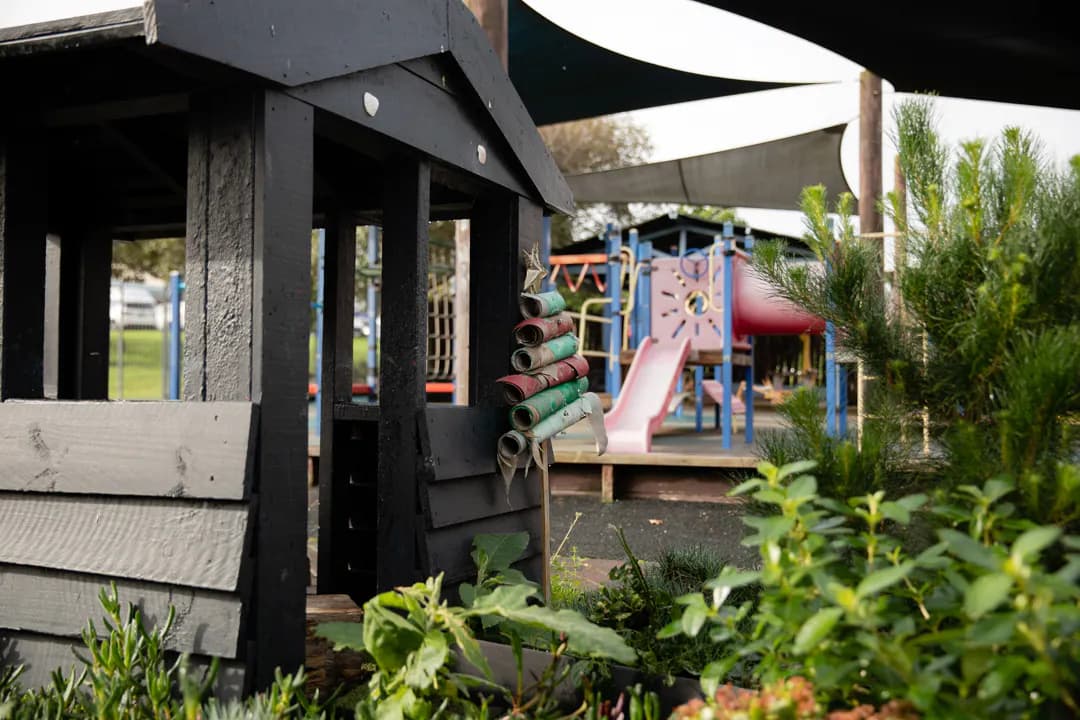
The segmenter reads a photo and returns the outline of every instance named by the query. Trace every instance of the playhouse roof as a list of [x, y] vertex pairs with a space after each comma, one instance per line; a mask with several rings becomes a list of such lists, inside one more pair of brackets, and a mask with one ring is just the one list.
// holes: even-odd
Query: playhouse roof
[[[8, 95], [28, 98], [53, 126], [84, 121], [86, 117], [142, 115], [150, 102], [160, 111], [184, 112], [189, 101], [186, 93], [193, 81], [222, 85], [245, 77], [280, 89], [338, 118], [366, 127], [451, 166], [537, 200], [551, 210], [570, 211], [572, 196], [520, 99], [471, 12], [458, 0], [334, 2], [298, 3], [293, 0], [233, 0], [229, 2], [166, 0], [131, 1], [131, 7], [93, 15], [53, 18], [31, 25], [0, 27], [0, 81]], [[109, 105], [101, 97], [116, 98]]]

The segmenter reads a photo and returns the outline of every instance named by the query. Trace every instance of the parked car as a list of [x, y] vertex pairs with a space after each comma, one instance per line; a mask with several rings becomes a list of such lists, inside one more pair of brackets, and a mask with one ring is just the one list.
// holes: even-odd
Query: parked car
[[157, 303], [149, 290], [141, 284], [113, 282], [110, 289], [110, 307], [109, 314], [111, 327], [128, 329], [139, 328], [153, 329], [158, 327]]

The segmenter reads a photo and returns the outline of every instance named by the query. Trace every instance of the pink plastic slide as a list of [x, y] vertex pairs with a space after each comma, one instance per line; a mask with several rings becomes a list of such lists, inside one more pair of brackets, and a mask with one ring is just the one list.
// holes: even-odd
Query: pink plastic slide
[[640, 344], [617, 400], [612, 408], [605, 416], [605, 425], [608, 436], [608, 453], [650, 453], [652, 435], [662, 425], [679, 376], [690, 351], [690, 338], [685, 336], [680, 343], [661, 344], [651, 338], [645, 338]]

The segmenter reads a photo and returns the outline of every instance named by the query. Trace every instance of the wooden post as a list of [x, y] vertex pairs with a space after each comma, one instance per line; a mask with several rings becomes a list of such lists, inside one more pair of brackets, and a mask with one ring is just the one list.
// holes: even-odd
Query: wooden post
[[48, 156], [42, 139], [36, 131], [13, 131], [0, 134], [0, 399], [43, 397], [43, 388], [47, 205], [46, 165]]
[[504, 69], [508, 69], [508, 0], [466, 0], [466, 4], [476, 16], [479, 23], [487, 35]]
[[[454, 313], [455, 352], [455, 391], [457, 404], [470, 405], [470, 389], [470, 306], [470, 230], [468, 221], [458, 221], [455, 225], [455, 281], [456, 285]], [[492, 45], [504, 70], [508, 70], [508, 0], [466, 0], [466, 4], [476, 17]]]
[[470, 327], [470, 225], [468, 220], [457, 220], [455, 224], [455, 291], [453, 327], [455, 340], [453, 345], [455, 396], [456, 403], [460, 405], [469, 405], [470, 401], [469, 387]]
[[[882, 195], [882, 110], [881, 77], [864, 70], [860, 76], [860, 184], [859, 203], [860, 233], [881, 233], [883, 229], [883, 219], [878, 205]], [[862, 363], [857, 365], [857, 421], [856, 426], [857, 442], [861, 445], [865, 400], [869, 387]], [[873, 244], [877, 252], [876, 272], [879, 278], [874, 284], [875, 292], [883, 293], [883, 238], [879, 235], [865, 240]]]
[[310, 243], [313, 171], [313, 118], [310, 106], [275, 91], [232, 92], [194, 98], [189, 143], [185, 397], [189, 400], [251, 400], [259, 404], [257, 476], [252, 498], [258, 513], [253, 538], [255, 576], [248, 615], [248, 661], [255, 673], [249, 684], [261, 689], [271, 684], [275, 667], [294, 668], [303, 662], [306, 541], [307, 378], [310, 287]]
[[384, 216], [382, 294], [382, 319], [380, 397], [376, 584], [380, 591], [417, 580], [421, 561], [418, 549], [419, 518], [418, 471], [419, 426], [424, 420], [428, 321], [427, 283], [429, 250], [430, 163], [411, 157], [394, 157], [385, 164], [383, 212]]
[[356, 226], [349, 213], [336, 209], [326, 214], [325, 245], [322, 368], [322, 393], [320, 451], [318, 561], [317, 582], [318, 592], [322, 594], [352, 591], [343, 580], [348, 577], [347, 557], [344, 546], [347, 541], [349, 509], [345, 501], [349, 479], [348, 451], [350, 428], [346, 423], [335, 422], [334, 405], [352, 402], [353, 344], [353, 312], [355, 291]]
[[[860, 189], [858, 206], [860, 222], [860, 233], [881, 233], [883, 229], [883, 218], [879, 208], [882, 192], [882, 109], [881, 78], [868, 71], [862, 71], [860, 78], [860, 134], [859, 138], [860, 180]], [[879, 251], [884, 239], [879, 236], [866, 240], [877, 245]]]
[[[472, 288], [470, 380], [472, 405], [487, 408], [496, 413], [504, 411], [504, 400], [494, 380], [508, 372], [510, 355], [514, 347], [511, 330], [519, 317], [518, 303], [524, 280], [521, 257], [539, 245], [542, 231], [542, 211], [540, 207], [522, 197], [498, 195], [480, 199], [474, 208], [471, 223], [471, 266], [485, 269], [473, 277]], [[548, 589], [549, 555], [550, 551], [549, 488], [543, 486], [541, 494], [542, 527], [544, 536], [541, 540], [543, 569], [541, 580]]]
[[[110, 329], [109, 313], [110, 301], [112, 242], [106, 231], [76, 227], [62, 231], [60, 246], [58, 356], [57, 396], [62, 399], [102, 400], [108, 397]], [[72, 223], [86, 220], [88, 210], [70, 210]]]

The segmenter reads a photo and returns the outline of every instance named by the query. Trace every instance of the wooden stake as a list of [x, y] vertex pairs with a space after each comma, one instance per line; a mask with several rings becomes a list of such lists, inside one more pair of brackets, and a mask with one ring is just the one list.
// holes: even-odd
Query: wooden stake
[[[863, 71], [860, 77], [860, 183], [859, 203], [860, 233], [883, 233], [883, 219], [878, 205], [882, 192], [882, 111], [881, 78], [869, 71]], [[861, 361], [857, 369], [857, 442], [861, 448], [864, 414], [864, 403], [868, 385]], [[872, 243], [878, 254], [876, 268], [879, 279], [874, 285], [876, 291], [883, 294], [883, 239], [867, 238], [862, 241]]]

